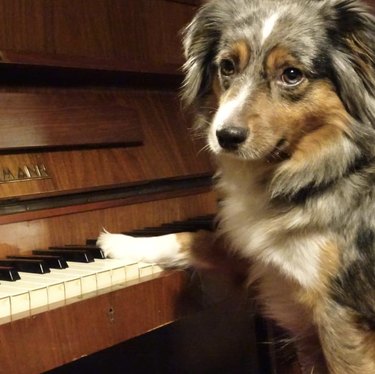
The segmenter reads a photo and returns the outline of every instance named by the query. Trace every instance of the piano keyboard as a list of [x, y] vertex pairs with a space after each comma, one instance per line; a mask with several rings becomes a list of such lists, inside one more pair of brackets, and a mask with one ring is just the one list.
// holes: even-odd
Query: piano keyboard
[[[157, 276], [162, 270], [158, 265], [147, 263], [138, 263], [125, 259], [104, 259], [100, 249], [93, 245], [96, 240], [92, 239], [87, 241], [86, 245], [55, 247], [45, 250], [35, 250], [32, 255], [10, 256], [5, 259], [0, 259], [0, 324], [29, 316], [90, 297], [133, 284], [149, 276]], [[173, 232], [186, 231], [194, 231], [200, 229], [210, 229], [212, 225], [212, 216], [188, 220], [126, 233], [135, 236], [141, 236], [160, 235]]]
[[155, 264], [133, 263], [125, 260], [97, 259], [93, 263], [85, 264], [67, 261], [68, 269], [50, 269], [50, 273], [40, 274], [18, 272], [20, 280], [14, 281], [0, 281], [0, 323], [4, 323], [55, 307], [61, 306], [67, 303], [77, 301], [85, 297], [94, 296], [101, 292], [106, 292], [116, 287], [124, 286], [143, 277], [159, 273], [163, 270]]

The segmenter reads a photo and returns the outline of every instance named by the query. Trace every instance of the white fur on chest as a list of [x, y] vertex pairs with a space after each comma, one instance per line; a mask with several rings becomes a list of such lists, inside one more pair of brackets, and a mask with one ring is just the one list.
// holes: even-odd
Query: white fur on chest
[[[221, 224], [220, 230], [229, 237], [233, 246], [233, 250], [239, 252], [242, 256], [249, 257], [276, 268], [289, 279], [293, 279], [306, 288], [313, 287], [318, 280], [321, 249], [327, 241], [324, 235], [305, 228], [306, 222], [306, 216], [299, 217], [300, 211], [284, 213], [277, 212], [269, 208], [267, 192], [260, 190], [256, 183], [257, 175], [246, 169], [237, 168], [236, 172], [231, 171], [222, 173], [218, 187], [223, 192], [225, 197], [221, 203], [221, 207], [219, 215]], [[303, 222], [304, 230], [299, 227], [299, 222]]]

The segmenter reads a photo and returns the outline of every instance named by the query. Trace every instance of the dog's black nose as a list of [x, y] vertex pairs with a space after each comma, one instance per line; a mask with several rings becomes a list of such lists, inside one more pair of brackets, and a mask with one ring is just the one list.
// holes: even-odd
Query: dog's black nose
[[229, 150], [235, 150], [248, 138], [249, 130], [245, 128], [236, 126], [228, 126], [216, 131], [216, 135], [219, 143], [222, 148]]

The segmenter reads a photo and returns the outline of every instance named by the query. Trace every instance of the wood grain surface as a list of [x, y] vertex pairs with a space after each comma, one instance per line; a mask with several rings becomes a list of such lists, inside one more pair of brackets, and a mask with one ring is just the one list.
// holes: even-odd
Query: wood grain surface
[[129, 107], [138, 114], [137, 128], [142, 129], [143, 145], [135, 147], [118, 147], [90, 149], [61, 150], [50, 152], [19, 152], [15, 154], [0, 154], [0, 181], [5, 167], [16, 172], [18, 166], [43, 164], [49, 172], [51, 179], [29, 181], [5, 184], [0, 184], [0, 199], [19, 198], [25, 199], [36, 196], [60, 194], [141, 183], [152, 180], [199, 175], [206, 173], [212, 173], [212, 167], [207, 152], [199, 152], [202, 147], [201, 142], [194, 141], [189, 125], [188, 117], [182, 114], [179, 101], [175, 91], [155, 91], [139, 89], [128, 90], [119, 88], [92, 88], [71, 90], [67, 89], [60, 90], [35, 88], [34, 91], [42, 95], [91, 96], [100, 97], [105, 103], [116, 102], [120, 106]]
[[97, 94], [89, 92], [77, 92], [61, 93], [57, 92], [50, 93], [0, 93], [0, 150], [28, 150], [38, 148], [50, 149], [74, 146], [101, 146], [135, 144], [141, 144], [143, 138], [138, 114], [134, 109], [127, 107], [115, 96]]
[[177, 74], [183, 62], [180, 35], [181, 28], [188, 23], [194, 14], [196, 7], [192, 5], [162, 0], [77, 0], [73, 3], [69, 0], [0, 0], [0, 52], [2, 62], [23, 63], [41, 65], [48, 65], [131, 71], [154, 72], [166, 74], [170, 73]]

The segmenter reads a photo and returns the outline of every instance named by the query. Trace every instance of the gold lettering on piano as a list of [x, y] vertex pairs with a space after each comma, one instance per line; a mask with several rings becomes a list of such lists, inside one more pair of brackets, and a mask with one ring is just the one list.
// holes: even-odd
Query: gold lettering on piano
[[13, 169], [8, 167], [0, 166], [0, 184], [9, 183], [28, 181], [45, 179], [49, 179], [51, 178], [49, 174], [45, 165], [43, 164], [39, 164], [35, 165], [23, 165]]
[[16, 179], [13, 174], [10, 170], [9, 168], [3, 168], [3, 183], [7, 183], [16, 180]]

